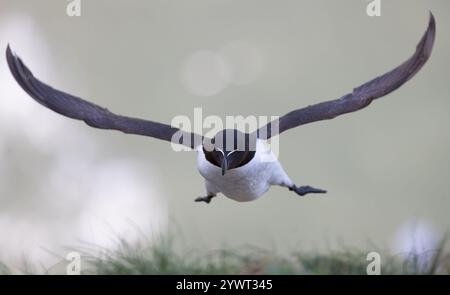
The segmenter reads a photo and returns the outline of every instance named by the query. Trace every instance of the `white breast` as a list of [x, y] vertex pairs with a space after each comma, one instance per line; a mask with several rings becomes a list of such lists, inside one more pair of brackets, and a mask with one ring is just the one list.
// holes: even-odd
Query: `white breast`
[[207, 189], [212, 193], [216, 193], [220, 192], [231, 199], [242, 202], [255, 200], [261, 196], [274, 184], [281, 184], [291, 185], [292, 183], [283, 170], [280, 164], [271, 151], [266, 149], [262, 141], [258, 140], [256, 148], [256, 152], [254, 158], [248, 163], [241, 167], [228, 170], [225, 175], [222, 175], [222, 171], [220, 167], [215, 166], [206, 160], [205, 155], [201, 146], [197, 148], [197, 163], [199, 172], [205, 179]]

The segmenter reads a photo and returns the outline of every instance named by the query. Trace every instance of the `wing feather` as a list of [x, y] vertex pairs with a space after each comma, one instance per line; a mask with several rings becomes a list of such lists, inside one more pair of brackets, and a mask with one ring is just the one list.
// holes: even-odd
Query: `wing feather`
[[258, 137], [266, 139], [290, 129], [306, 124], [318, 121], [331, 119], [344, 114], [357, 111], [366, 107], [374, 100], [384, 96], [399, 88], [416, 74], [420, 70], [430, 57], [434, 44], [436, 32], [436, 26], [434, 16], [430, 13], [429, 25], [425, 33], [416, 48], [416, 50], [412, 57], [399, 66], [389, 72], [370, 81], [354, 89], [352, 93], [347, 94], [338, 99], [324, 102], [313, 105], [300, 109], [295, 110], [264, 126], [258, 130]]
[[[6, 56], [9, 67], [12, 74], [18, 83], [31, 97], [44, 106], [64, 116], [83, 121], [94, 128], [119, 130], [125, 133], [148, 136], [167, 141], [171, 141], [175, 137], [179, 143], [193, 148], [202, 141], [202, 136], [194, 133], [189, 133], [162, 123], [123, 116], [112, 113], [107, 109], [62, 91], [55, 89], [35, 78], [19, 57], [14, 54], [8, 44], [6, 52]], [[176, 137], [173, 136], [178, 133]]]

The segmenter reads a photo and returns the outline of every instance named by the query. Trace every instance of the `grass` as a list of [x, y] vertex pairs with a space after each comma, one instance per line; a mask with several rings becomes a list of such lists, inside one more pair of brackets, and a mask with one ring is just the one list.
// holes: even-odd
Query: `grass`
[[[182, 253], [176, 251], [172, 240], [163, 238], [151, 245], [147, 243], [137, 243], [132, 245], [123, 240], [119, 242], [115, 250], [104, 250], [83, 249], [79, 251], [82, 255], [82, 274], [103, 274], [126, 275], [155, 274], [179, 274], [186, 275], [209, 274], [215, 275], [236, 274], [288, 274], [321, 275], [333, 274], [346, 275], [366, 275], [366, 268], [369, 263], [366, 259], [367, 253], [356, 249], [348, 249], [320, 254], [309, 252], [299, 251], [286, 255], [280, 255], [260, 248], [248, 247], [237, 249], [224, 249], [202, 253], [198, 251], [186, 251]], [[450, 253], [444, 253], [444, 242], [437, 250], [419, 254], [395, 255], [386, 255], [381, 253], [381, 274], [450, 274]], [[40, 273], [29, 266], [19, 273], [28, 273], [65, 274], [66, 260]], [[0, 263], [0, 274], [9, 274], [13, 273], [9, 268]]]
[[[90, 267], [83, 273], [88, 274], [180, 274], [184, 275], [211, 274], [219, 275], [224, 274], [301, 274], [312, 275], [343, 274], [365, 275], [367, 266], [370, 262], [366, 261], [367, 253], [356, 249], [348, 249], [321, 254], [299, 251], [286, 255], [282, 255], [255, 247], [248, 247], [237, 249], [224, 249], [202, 253], [198, 251], [188, 251], [180, 253], [174, 249], [174, 244], [171, 240], [163, 239], [152, 246], [143, 244], [131, 245], [124, 241], [120, 241], [120, 245], [115, 251], [104, 251], [100, 254], [85, 254], [85, 259]], [[444, 253], [444, 242], [442, 242], [438, 250], [418, 254], [396, 255], [381, 255], [382, 274], [450, 274], [450, 253]]]

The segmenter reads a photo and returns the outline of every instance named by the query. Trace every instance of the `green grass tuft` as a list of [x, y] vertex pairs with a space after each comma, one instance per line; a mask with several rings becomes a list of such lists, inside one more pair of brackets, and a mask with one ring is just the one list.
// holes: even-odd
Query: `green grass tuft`
[[[84, 274], [181, 274], [185, 275], [206, 274], [220, 275], [231, 274], [273, 274], [277, 275], [290, 274], [324, 275], [331, 274], [358, 274], [365, 275], [368, 261], [366, 261], [367, 253], [359, 250], [348, 250], [336, 251], [325, 254], [319, 254], [311, 252], [296, 252], [289, 255], [279, 255], [273, 252], [251, 247], [243, 249], [225, 249], [203, 253], [192, 251], [188, 253], [179, 253], [175, 250], [171, 241], [165, 240], [151, 246], [146, 247], [122, 243], [120, 248], [114, 251], [100, 255], [87, 255], [90, 267]], [[420, 254], [396, 255], [385, 255], [381, 253], [381, 264], [382, 274], [450, 274], [450, 254], [444, 254], [442, 242], [440, 249]]]
[[[347, 275], [366, 274], [366, 268], [369, 263], [366, 259], [368, 253], [355, 249], [348, 249], [320, 254], [312, 252], [297, 251], [287, 255], [280, 255], [274, 252], [252, 247], [236, 249], [226, 249], [204, 252], [198, 250], [190, 251], [176, 251], [172, 240], [163, 238], [154, 243], [144, 242], [130, 244], [123, 240], [119, 240], [115, 250], [79, 249], [82, 256], [82, 274], [103, 274], [126, 275], [153, 274], [176, 274], [187, 275], [208, 274], [215, 275], [238, 274], [273, 274], [277, 275], [288, 274], [325, 275], [330, 274]], [[420, 254], [396, 255], [388, 255], [381, 252], [381, 274], [450, 274], [450, 253], [444, 253], [444, 243], [441, 243], [439, 249]], [[46, 274], [65, 274], [67, 260], [43, 271]], [[0, 274], [9, 274], [13, 273], [9, 268], [0, 263]], [[19, 273], [39, 273], [27, 262], [28, 267]]]

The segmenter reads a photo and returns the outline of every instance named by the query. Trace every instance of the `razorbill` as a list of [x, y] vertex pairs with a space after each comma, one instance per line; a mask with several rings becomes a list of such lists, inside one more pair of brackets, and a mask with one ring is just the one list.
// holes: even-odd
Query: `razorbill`
[[205, 180], [206, 196], [197, 198], [196, 201], [209, 203], [219, 192], [234, 200], [242, 202], [255, 200], [261, 196], [273, 185], [285, 187], [301, 196], [311, 193], [323, 193], [327, 191], [307, 186], [297, 186], [287, 175], [273, 153], [265, 147], [264, 143], [272, 137], [292, 128], [317, 121], [332, 119], [340, 115], [353, 112], [366, 107], [374, 100], [388, 94], [397, 89], [414, 76], [422, 67], [430, 57], [434, 43], [436, 28], [434, 17], [431, 13], [428, 28], [417, 46], [415, 53], [401, 65], [386, 73], [356, 88], [352, 92], [337, 99], [319, 103], [303, 108], [294, 110], [260, 128], [256, 131], [245, 133], [231, 129], [219, 131], [212, 139], [160, 123], [118, 115], [97, 105], [53, 88], [37, 79], [8, 45], [6, 52], [7, 61], [12, 74], [20, 86], [36, 101], [55, 112], [74, 119], [81, 120], [94, 128], [119, 130], [125, 133], [148, 136], [171, 142], [176, 138], [176, 143], [187, 146], [197, 152], [198, 170]]

